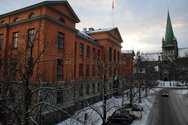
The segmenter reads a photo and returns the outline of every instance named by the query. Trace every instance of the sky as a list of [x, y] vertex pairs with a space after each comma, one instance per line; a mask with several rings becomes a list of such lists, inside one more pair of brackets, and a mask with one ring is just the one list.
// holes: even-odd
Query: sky
[[[114, 9], [112, 9], [112, 0], [67, 0], [81, 21], [77, 25], [76, 23], [76, 28], [82, 31], [84, 27], [85, 28], [89, 28], [91, 27], [95, 29], [104, 28], [118, 27], [123, 40], [122, 46], [122, 50], [132, 50], [144, 52], [152, 52], [161, 51], [162, 39], [165, 35], [166, 22], [167, 18], [167, 13], [169, 9], [172, 24], [175, 36], [178, 41], [178, 48], [188, 48], [188, 0], [114, 0]], [[0, 15], [24, 7], [40, 2], [44, 1], [46, 0], [0, 0]]]

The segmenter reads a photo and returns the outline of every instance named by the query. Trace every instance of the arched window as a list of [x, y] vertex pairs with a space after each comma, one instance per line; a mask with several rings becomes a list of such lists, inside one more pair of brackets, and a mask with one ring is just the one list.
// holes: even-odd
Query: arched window
[[59, 21], [65, 23], [65, 22], [64, 18], [59, 18]]
[[21, 20], [17, 17], [15, 18], [14, 18], [13, 22], [16, 22]]
[[109, 54], [108, 52], [109, 57], [109, 61], [112, 61], [112, 47], [109, 47]]
[[1, 24], [5, 24], [6, 23], [3, 19], [3, 21], [1, 21]]
[[31, 15], [30, 13], [28, 17], [29, 19], [35, 17], [36, 15], [34, 13], [31, 13]]

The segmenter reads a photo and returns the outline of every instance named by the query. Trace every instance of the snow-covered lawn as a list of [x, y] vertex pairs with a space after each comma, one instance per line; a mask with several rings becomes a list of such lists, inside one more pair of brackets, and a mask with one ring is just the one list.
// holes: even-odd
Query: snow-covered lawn
[[[87, 107], [83, 109], [78, 111], [70, 118], [57, 124], [58, 125], [101, 125], [102, 121], [99, 114], [102, 114], [102, 101]], [[138, 104], [140, 105], [144, 108], [143, 115], [142, 113], [142, 117], [140, 120], [136, 120], [130, 125], [145, 125], [146, 121], [155, 98], [155, 93], [160, 89], [150, 89], [148, 93], [148, 97], [146, 97], [142, 98], [142, 103]], [[124, 99], [121, 97], [116, 98], [114, 97], [110, 98], [107, 102], [107, 109], [109, 109], [109, 111], [107, 113], [107, 118], [116, 110], [121, 107], [122, 103], [122, 99], [124, 104], [127, 103], [128, 103], [128, 98], [125, 94]], [[143, 93], [142, 95], [144, 95]], [[100, 113], [97, 113], [98, 112]], [[88, 120], [85, 120], [86, 119]]]

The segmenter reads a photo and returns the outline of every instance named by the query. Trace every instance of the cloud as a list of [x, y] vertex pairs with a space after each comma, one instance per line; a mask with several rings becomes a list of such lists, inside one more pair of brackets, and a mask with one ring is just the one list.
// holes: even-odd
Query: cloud
[[[114, 26], [119, 28], [121, 34], [124, 42], [122, 45], [124, 49], [132, 49], [144, 51], [155, 50], [161, 50], [161, 41], [165, 34], [167, 11], [168, 5], [170, 9], [171, 20], [174, 30], [175, 35], [177, 38], [179, 47], [188, 47], [188, 36], [187, 38], [188, 30], [188, 7], [187, 9], [188, 1], [186, 0], [171, 0], [168, 2], [165, 0], [115, 0], [114, 17]], [[75, 26], [80, 30], [91, 27], [96, 28], [94, 29], [112, 27], [113, 25], [113, 21], [112, 0], [68, 0], [73, 9], [80, 19], [82, 21]], [[0, 8], [0, 14], [31, 5], [45, 0], [17, 0], [15, 1], [1, 0]]]

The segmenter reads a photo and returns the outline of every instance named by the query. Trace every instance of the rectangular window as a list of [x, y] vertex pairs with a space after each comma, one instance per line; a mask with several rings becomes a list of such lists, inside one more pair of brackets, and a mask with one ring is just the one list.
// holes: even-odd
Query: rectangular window
[[61, 90], [57, 90], [57, 104], [62, 104], [63, 102], [63, 91]]
[[28, 57], [26, 60], [26, 73], [30, 76], [32, 76], [33, 72], [33, 58], [32, 57]]
[[93, 83], [92, 86], [92, 90], [95, 95], [95, 83]]
[[63, 48], [64, 40], [64, 33], [58, 32], [58, 48], [62, 49]]
[[83, 94], [83, 85], [81, 83], [79, 86], [79, 96], [82, 96]]
[[90, 46], [87, 46], [87, 50], [86, 55], [89, 59], [90, 57]]
[[101, 87], [99, 82], [97, 88], [98, 92], [100, 92], [100, 89]]
[[97, 59], [99, 62], [100, 58], [100, 50], [98, 50], [97, 55]]
[[79, 76], [83, 76], [83, 64], [79, 64]]
[[117, 61], [118, 59], [118, 65], [120, 61], [120, 54], [118, 50], [118, 55], [117, 59], [118, 57]]
[[114, 50], [114, 62], [116, 62], [116, 50]]
[[92, 51], [92, 55], [93, 59], [95, 59], [96, 53], [95, 52], [95, 48], [93, 48]]
[[29, 29], [28, 32], [28, 42], [27, 46], [30, 47], [32, 47], [34, 43], [34, 42], [35, 38], [34, 40], [35, 36], [34, 37], [35, 33], [35, 29]]
[[15, 76], [17, 71], [17, 60], [16, 59], [12, 59], [10, 63], [10, 72], [12, 76]]
[[90, 91], [89, 84], [86, 84], [86, 94], [90, 94], [89, 91], [90, 93], [89, 89]]
[[90, 65], [88, 63], [86, 66], [86, 76], [90, 76]]
[[3, 38], [3, 34], [0, 34], [0, 50], [2, 50]]
[[0, 58], [0, 71], [1, 73], [2, 64], [2, 60]]
[[3, 94], [1, 93], [2, 91], [2, 84], [0, 82], [0, 94]]
[[62, 80], [63, 76], [63, 60], [58, 59], [57, 62], [57, 80]]
[[81, 42], [80, 44], [80, 51], [79, 52], [80, 56], [83, 56], [84, 50], [84, 46]]
[[14, 32], [13, 35], [13, 48], [17, 48], [18, 46], [18, 35], [19, 33], [18, 32]]
[[95, 76], [95, 65], [92, 65], [92, 76]]
[[100, 65], [97, 65], [97, 70], [99, 75], [100, 73], [101, 69], [100, 71]]

